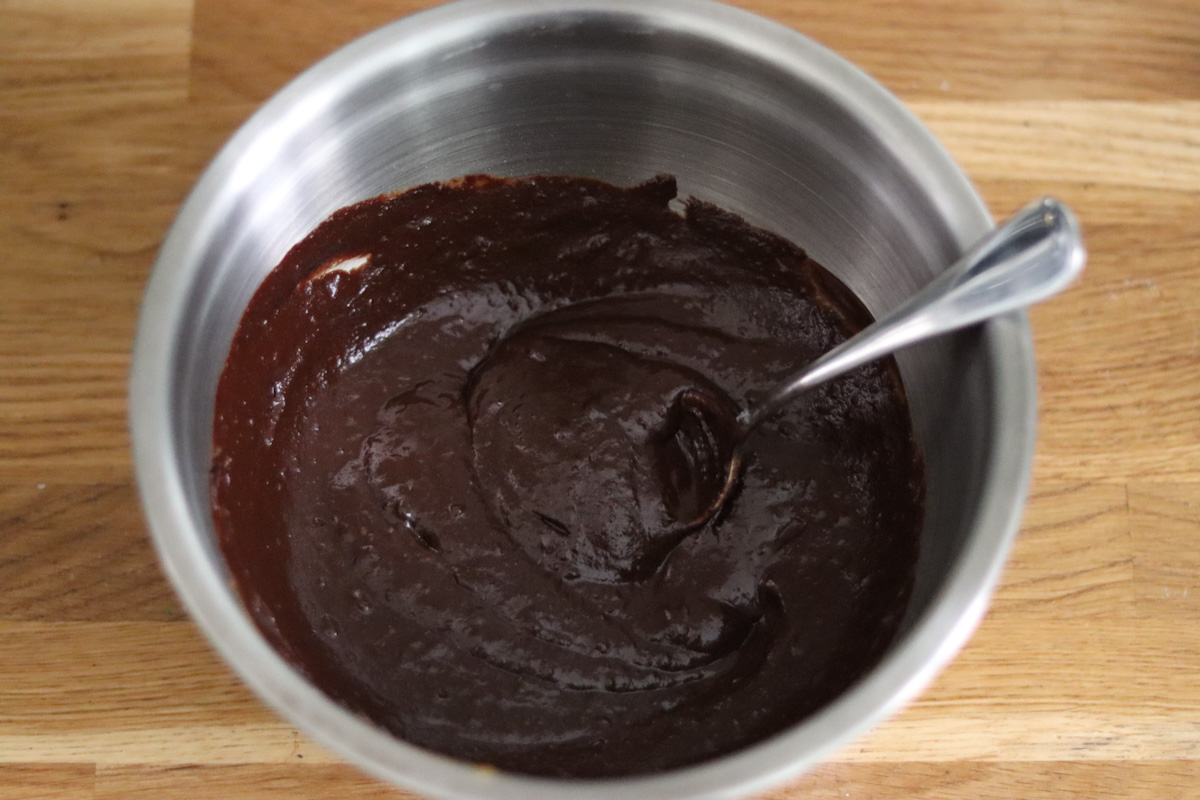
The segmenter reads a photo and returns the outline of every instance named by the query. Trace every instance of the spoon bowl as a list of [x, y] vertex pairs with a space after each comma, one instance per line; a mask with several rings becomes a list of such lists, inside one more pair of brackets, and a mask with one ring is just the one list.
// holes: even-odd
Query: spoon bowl
[[693, 531], [716, 517], [735, 492], [746, 461], [746, 443], [750, 433], [787, 403], [805, 392], [866, 363], [890, 354], [901, 348], [1045, 300], [1067, 287], [1081, 272], [1087, 259], [1078, 223], [1070, 209], [1054, 198], [1042, 198], [1026, 206], [968, 250], [961, 258], [909, 299], [823, 356], [775, 385], [762, 401], [731, 418], [727, 409], [699, 391], [684, 391], [676, 398], [670, 437], [660, 459], [668, 476], [663, 485], [674, 488], [680, 531]]

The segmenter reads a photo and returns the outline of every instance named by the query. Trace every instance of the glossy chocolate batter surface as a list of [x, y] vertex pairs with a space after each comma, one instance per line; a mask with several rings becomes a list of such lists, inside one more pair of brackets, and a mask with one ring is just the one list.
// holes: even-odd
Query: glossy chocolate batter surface
[[327, 693], [416, 744], [464, 759], [543, 776], [614, 776], [654, 772], [727, 753], [781, 730], [830, 701], [876, 663], [895, 633], [911, 591], [922, 512], [923, 472], [894, 364], [873, 364], [814, 392], [756, 431], [740, 490], [716, 521], [681, 535], [679, 476], [664, 476], [662, 453], [676, 396], [690, 388], [734, 413], [789, 372], [829, 349], [870, 319], [849, 292], [798, 248], [709, 205], [690, 201], [683, 216], [671, 211], [675, 181], [663, 177], [627, 190], [588, 180], [550, 177], [516, 180], [474, 177], [370, 200], [337, 213], [291, 251], [256, 293], [239, 327], [218, 389], [211, 488], [219, 541], [247, 607], [270, 641]]

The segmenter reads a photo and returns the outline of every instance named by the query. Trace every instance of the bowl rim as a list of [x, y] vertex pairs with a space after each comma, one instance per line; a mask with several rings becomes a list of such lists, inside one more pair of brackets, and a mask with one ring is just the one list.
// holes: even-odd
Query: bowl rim
[[195, 276], [178, 266], [197, 263], [200, 245], [216, 224], [212, 201], [256, 149], [270, 146], [284, 128], [333, 98], [330, 84], [381, 68], [400, 54], [458, 40], [499, 21], [509, 26], [563, 12], [627, 16], [684, 30], [766, 60], [835, 97], [882, 140], [914, 174], [963, 249], [993, 226], [980, 196], [944, 148], [901, 102], [859, 68], [798, 32], [755, 14], [708, 0], [461, 0], [402, 18], [344, 46], [297, 77], [265, 103], [229, 140], [196, 183], [163, 242], [143, 299], [135, 339], [130, 384], [129, 421], [139, 493], [159, 559], [188, 612], [221, 656], [268, 705], [316, 740], [379, 778], [437, 797], [507, 800], [601, 800], [619, 793], [627, 800], [666, 798], [730, 798], [761, 791], [801, 773], [911, 700], [961, 648], [981, 620], [1019, 526], [1032, 466], [1036, 424], [1036, 379], [1028, 315], [1018, 311], [984, 324], [981, 332], [994, 372], [993, 418], [1002, 435], [993, 440], [987, 468], [988, 479], [965, 547], [930, 607], [869, 674], [822, 710], [763, 742], [700, 764], [651, 775], [600, 779], [554, 779], [507, 773], [453, 759], [404, 742], [325, 696], [282, 658], [256, 628], [219, 570], [213, 545], [206, 546], [187, 495], [172, 424], [175, 391], [167, 378], [180, 346], [180, 321]]

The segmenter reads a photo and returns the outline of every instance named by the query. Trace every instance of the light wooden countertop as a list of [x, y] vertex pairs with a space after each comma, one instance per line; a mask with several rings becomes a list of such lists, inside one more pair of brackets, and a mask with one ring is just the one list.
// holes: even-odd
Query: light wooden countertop
[[[948, 146], [1000, 217], [1041, 193], [1058, 195], [1078, 210], [1091, 257], [1083, 282], [1033, 313], [1041, 392], [1040, 433], [1032, 495], [1021, 534], [990, 612], [972, 641], [920, 700], [772, 798], [1194, 798], [1200, 796], [1200, 5], [1193, 0], [847, 0], [744, 0], [744, 5], [805, 32], [861, 65], [902, 98]], [[240, 685], [189, 622], [157, 566], [136, 501], [125, 422], [129, 352], [140, 295], [161, 238], [201, 168], [260, 101], [311, 62], [359, 34], [427, 4], [420, 0], [0, 0], [0, 798], [300, 798], [401, 797], [300, 736]]]

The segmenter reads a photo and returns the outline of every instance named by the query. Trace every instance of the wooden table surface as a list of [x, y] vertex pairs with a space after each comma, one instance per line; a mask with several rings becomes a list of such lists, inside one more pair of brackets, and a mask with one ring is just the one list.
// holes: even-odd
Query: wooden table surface
[[[746, 6], [805, 32], [861, 65], [907, 102], [952, 151], [998, 216], [1043, 193], [1056, 194], [1078, 209], [1092, 256], [1083, 282], [1033, 314], [1041, 391], [1041, 421], [1033, 490], [1021, 535], [989, 614], [973, 640], [919, 701], [771, 798], [1195, 798], [1200, 796], [1200, 5], [1194, 0], [847, 0], [743, 0]], [[199, 171], [256, 105], [314, 60], [356, 36], [429, 3], [412, 0], [0, 0], [0, 798], [288, 798], [411, 797], [365, 777], [293, 730], [240, 685], [191, 624], [157, 567], [136, 500], [125, 421], [129, 353], [140, 296], [160, 240]]]

